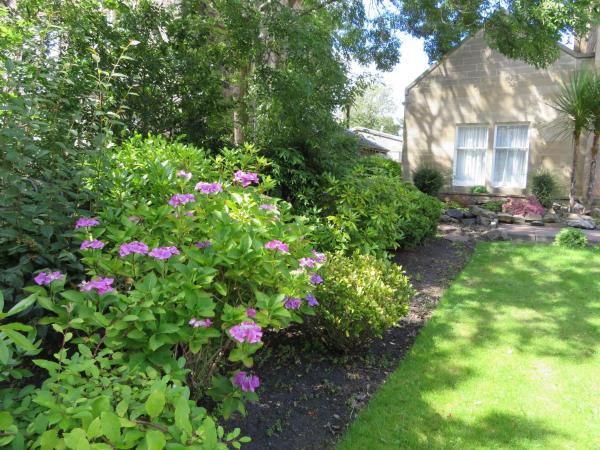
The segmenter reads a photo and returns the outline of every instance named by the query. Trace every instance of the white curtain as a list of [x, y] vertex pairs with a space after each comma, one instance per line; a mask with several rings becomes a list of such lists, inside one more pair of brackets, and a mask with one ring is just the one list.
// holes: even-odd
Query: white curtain
[[457, 145], [456, 158], [454, 170], [454, 185], [468, 186], [481, 185], [485, 184], [485, 163], [488, 135], [488, 131], [487, 127], [457, 127]]
[[526, 186], [528, 145], [528, 125], [503, 125], [497, 127], [494, 154], [493, 182], [494, 186], [515, 187], [520, 187], [524, 188]]

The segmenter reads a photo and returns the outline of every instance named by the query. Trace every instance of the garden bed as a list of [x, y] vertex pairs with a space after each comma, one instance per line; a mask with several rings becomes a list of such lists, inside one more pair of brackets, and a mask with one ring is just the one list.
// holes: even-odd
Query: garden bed
[[296, 331], [290, 330], [285, 335], [270, 339], [265, 352], [268, 356], [259, 362], [256, 369], [263, 383], [259, 392], [261, 402], [248, 406], [248, 416], [233, 418], [227, 425], [241, 427], [243, 435], [252, 436], [253, 442], [244, 446], [245, 449], [329, 449], [366, 402], [413, 344], [418, 333], [436, 305], [444, 290], [466, 263], [473, 249], [473, 243], [454, 243], [441, 238], [429, 239], [422, 247], [399, 252], [395, 260], [404, 267], [418, 293], [412, 301], [409, 313], [401, 322], [400, 326], [389, 330], [382, 339], [377, 340], [365, 351], [349, 356], [326, 354], [308, 345], [306, 338]]

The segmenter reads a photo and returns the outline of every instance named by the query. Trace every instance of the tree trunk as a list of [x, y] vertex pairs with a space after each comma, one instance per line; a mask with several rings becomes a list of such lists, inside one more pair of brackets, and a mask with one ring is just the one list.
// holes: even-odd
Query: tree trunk
[[243, 67], [238, 74], [238, 79], [235, 84], [233, 90], [233, 99], [235, 104], [233, 114], [234, 145], [239, 146], [243, 144], [245, 140], [245, 128], [248, 123], [248, 115], [246, 107], [246, 98], [248, 82], [248, 78], [250, 70], [248, 67]]
[[576, 131], [573, 135], [574, 144], [573, 142], [573, 154], [570, 181], [569, 204], [569, 211], [572, 212], [574, 208], [575, 203], [576, 191], [576, 179], [577, 165], [579, 153], [580, 145], [580, 133]]
[[588, 183], [586, 200], [588, 209], [591, 210], [593, 202], [593, 194], [595, 182], [596, 168], [597, 156], [600, 144], [600, 131], [596, 131], [594, 134], [591, 150], [590, 169]]

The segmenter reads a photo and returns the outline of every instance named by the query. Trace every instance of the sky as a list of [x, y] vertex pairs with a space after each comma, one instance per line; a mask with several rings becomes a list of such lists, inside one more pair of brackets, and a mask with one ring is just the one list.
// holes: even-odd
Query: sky
[[394, 116], [397, 121], [401, 120], [403, 116], [404, 89], [423, 72], [429, 67], [428, 58], [424, 50], [423, 44], [423, 40], [411, 36], [405, 33], [400, 33], [401, 39], [401, 59], [392, 72], [377, 72], [372, 69], [359, 66], [353, 67], [353, 72], [358, 74], [367, 71], [371, 70], [371, 73], [376, 73], [381, 82], [390, 87], [394, 95], [397, 108]]

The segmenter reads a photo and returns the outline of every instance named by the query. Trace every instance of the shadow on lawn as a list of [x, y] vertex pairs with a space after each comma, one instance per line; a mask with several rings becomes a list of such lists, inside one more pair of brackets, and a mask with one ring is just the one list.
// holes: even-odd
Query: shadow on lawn
[[[498, 352], [506, 348], [538, 358], [551, 358], [579, 362], [594, 356], [600, 341], [600, 257], [587, 252], [572, 252], [555, 260], [539, 247], [501, 244], [487, 244], [488, 248], [477, 252], [463, 273], [445, 294], [443, 313], [432, 318], [423, 330], [409, 357], [389, 379], [373, 401], [362, 413], [357, 425], [342, 443], [340, 450], [365, 448], [365, 442], [372, 442], [368, 449], [476, 449], [489, 448], [512, 449], [552, 448], [550, 442], [569, 438], [546, 422], [527, 415], [528, 404], [519, 405], [521, 409], [507, 413], [493, 410], [472, 416], [468, 423], [453, 414], [453, 408], [464, 410], [467, 400], [457, 396], [455, 401], [461, 405], [433, 405], [426, 396], [439, 391], [460, 389], [462, 385], [480, 376], [478, 367], [468, 357], [475, 353]], [[502, 396], [503, 386], [498, 386], [498, 396]], [[556, 249], [557, 255], [561, 255], [562, 249]]]

